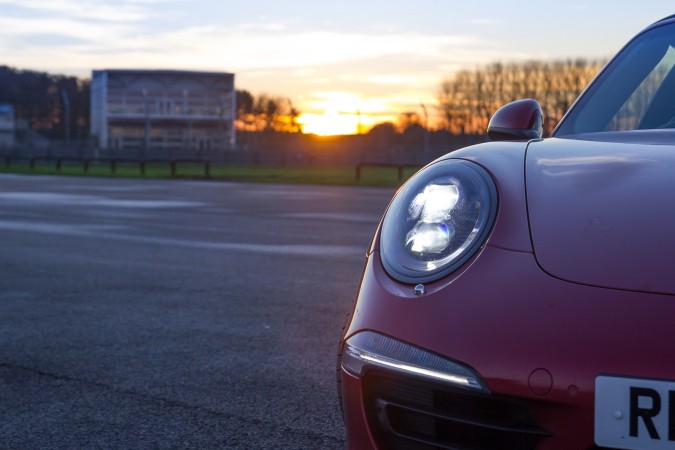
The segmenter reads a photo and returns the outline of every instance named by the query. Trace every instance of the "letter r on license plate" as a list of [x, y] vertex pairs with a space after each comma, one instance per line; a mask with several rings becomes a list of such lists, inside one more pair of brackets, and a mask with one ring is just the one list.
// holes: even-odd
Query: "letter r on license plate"
[[606, 376], [597, 376], [595, 383], [595, 441], [597, 445], [625, 449], [675, 449], [675, 381], [668, 381]]

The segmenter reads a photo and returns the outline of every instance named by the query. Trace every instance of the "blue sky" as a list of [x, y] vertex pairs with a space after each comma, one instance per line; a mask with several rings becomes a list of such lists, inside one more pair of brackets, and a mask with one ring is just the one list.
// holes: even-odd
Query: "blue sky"
[[88, 77], [94, 68], [162, 68], [235, 72], [237, 88], [288, 96], [306, 114], [337, 114], [359, 109], [373, 121], [403, 110], [419, 108], [419, 103], [434, 104], [439, 83], [458, 69], [500, 60], [507, 61], [533, 58], [608, 57], [615, 53], [628, 39], [650, 23], [675, 12], [673, 0], [568, 2], [415, 0], [317, 2], [313, 1], [235, 1], [133, 0], [98, 1], [80, 0], [0, 0], [0, 64]]

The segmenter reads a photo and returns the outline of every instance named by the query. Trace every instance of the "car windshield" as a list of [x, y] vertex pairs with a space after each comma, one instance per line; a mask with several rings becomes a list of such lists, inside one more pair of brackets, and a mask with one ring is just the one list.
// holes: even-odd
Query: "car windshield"
[[632, 41], [609, 65], [565, 117], [554, 134], [558, 137], [572, 137], [579, 134], [641, 130], [675, 129], [675, 47], [675, 23], [660, 26], [642, 34]]

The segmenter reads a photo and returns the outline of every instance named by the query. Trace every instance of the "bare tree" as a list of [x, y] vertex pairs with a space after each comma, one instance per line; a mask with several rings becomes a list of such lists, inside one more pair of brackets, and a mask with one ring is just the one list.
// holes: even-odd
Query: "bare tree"
[[245, 90], [237, 90], [237, 116], [236, 125], [241, 131], [289, 132], [294, 133], [301, 132], [301, 127], [297, 120], [302, 112], [296, 107], [295, 107], [290, 99], [266, 93], [255, 96]]
[[575, 60], [541, 61], [529, 61], [517, 63], [507, 63], [497, 62], [471, 70], [462, 70], [442, 82], [438, 94], [439, 106], [444, 122], [443, 126], [449, 131], [455, 134], [484, 134], [491, 116], [500, 107], [509, 102], [525, 98], [535, 98], [540, 102], [544, 110], [546, 121], [544, 128], [547, 133], [552, 130], [583, 89], [597, 73], [604, 63], [603, 61], [591, 61], [583, 59]]
[[287, 131], [294, 133], [301, 132], [301, 127], [297, 120], [301, 114], [300, 110], [297, 109], [293, 104], [290, 98], [287, 98], [287, 107], [288, 127]]
[[282, 101], [277, 97], [273, 97], [266, 93], [262, 93], [256, 99], [253, 108], [254, 113], [257, 117], [262, 126], [258, 131], [272, 131], [276, 130], [277, 121], [282, 112]]

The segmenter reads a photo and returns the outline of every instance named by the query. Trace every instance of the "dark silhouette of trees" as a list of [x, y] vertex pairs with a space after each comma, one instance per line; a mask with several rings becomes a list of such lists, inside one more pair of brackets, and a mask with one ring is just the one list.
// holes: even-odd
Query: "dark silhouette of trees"
[[[578, 59], [551, 61], [532, 61], [517, 63], [497, 62], [470, 70], [462, 70], [443, 81], [438, 92], [439, 108], [443, 118], [443, 128], [453, 134], [484, 134], [491, 116], [498, 108], [511, 101], [526, 98], [535, 98], [541, 103], [545, 114], [545, 131], [550, 132], [582, 90], [603, 65], [603, 61], [595, 60]], [[0, 66], [0, 103], [13, 103], [17, 121], [49, 138], [63, 140], [69, 128], [72, 139], [89, 137], [90, 80]], [[301, 127], [297, 121], [302, 112], [287, 98], [266, 93], [255, 95], [246, 90], [236, 90], [237, 111], [236, 126], [239, 131], [301, 133]], [[399, 143], [424, 141], [430, 134], [425, 120], [416, 112], [403, 112], [395, 123], [377, 124], [368, 134], [368, 141], [390, 146]], [[70, 118], [66, 118], [64, 98], [70, 102]], [[65, 125], [64, 120], [70, 120], [69, 127]]]
[[519, 63], [505, 63], [497, 62], [471, 70], [463, 70], [442, 82], [438, 97], [445, 128], [455, 134], [483, 134], [491, 116], [500, 107], [509, 102], [526, 98], [533, 98], [539, 101], [544, 111], [545, 118], [544, 131], [549, 134], [581, 92], [604, 65], [604, 61], [597, 60], [575, 59], [577, 60], [539, 61], [530, 61]]
[[411, 127], [416, 125], [418, 126], [422, 126], [422, 121], [419, 115], [415, 112], [404, 112], [399, 114], [398, 119], [398, 125], [399, 131], [403, 133], [407, 129]]
[[365, 135], [365, 141], [370, 148], [379, 149], [389, 149], [399, 144], [400, 140], [400, 135], [396, 125], [392, 122], [382, 122], [373, 126]]
[[404, 112], [399, 115], [398, 120], [398, 127], [400, 134], [400, 142], [405, 145], [411, 145], [423, 142], [424, 144], [425, 135], [428, 131], [421, 116], [415, 112]]
[[253, 109], [257, 118], [262, 124], [262, 129], [259, 131], [275, 131], [277, 125], [279, 116], [282, 114], [283, 102], [281, 98], [272, 96], [266, 93], [263, 93], [256, 98]]
[[249, 91], [245, 90], [236, 90], [237, 119], [253, 113], [254, 97]]
[[244, 131], [275, 132], [300, 132], [302, 127], [296, 122], [301, 113], [292, 103], [290, 99], [265, 93], [260, 94], [256, 97], [246, 90], [237, 90], [237, 128]]
[[[90, 81], [62, 75], [54, 75], [41, 72], [26, 70], [20, 70], [5, 66], [0, 66], [0, 103], [9, 103], [13, 105], [17, 121], [49, 138], [58, 139], [64, 139], [66, 131], [65, 120], [69, 119], [72, 138], [86, 138], [89, 132], [90, 88]], [[70, 118], [65, 118], [64, 95], [70, 103]]]
[[302, 131], [301, 125], [297, 121], [301, 114], [300, 110], [295, 107], [290, 99], [286, 99], [288, 104], [287, 114], [288, 120], [288, 127], [287, 131], [295, 133], [298, 133]]

